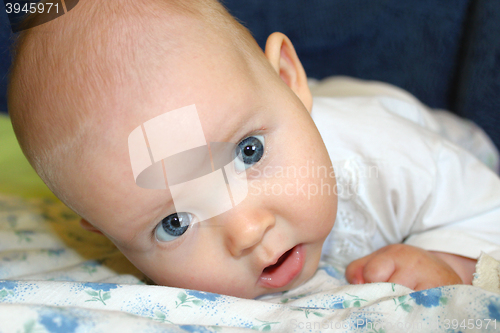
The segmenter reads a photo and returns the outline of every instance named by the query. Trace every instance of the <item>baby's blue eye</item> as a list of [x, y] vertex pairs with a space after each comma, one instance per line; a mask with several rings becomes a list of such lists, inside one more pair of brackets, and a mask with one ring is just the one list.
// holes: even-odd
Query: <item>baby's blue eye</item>
[[185, 233], [189, 226], [193, 218], [191, 213], [180, 212], [172, 214], [163, 219], [161, 223], [158, 224], [155, 231], [156, 238], [160, 241], [164, 242], [168, 242], [174, 240]]
[[261, 159], [264, 153], [264, 137], [259, 135], [251, 136], [246, 138], [239, 143], [236, 149], [236, 154], [237, 156], [235, 168], [240, 171], [242, 171], [250, 167]]

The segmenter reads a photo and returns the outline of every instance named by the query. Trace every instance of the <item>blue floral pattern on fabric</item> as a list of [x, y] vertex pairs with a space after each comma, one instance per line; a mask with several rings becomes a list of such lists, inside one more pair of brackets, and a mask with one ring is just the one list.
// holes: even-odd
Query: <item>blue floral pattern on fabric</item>
[[[488, 306], [488, 310], [489, 318], [498, 320], [500, 324], [500, 303], [496, 302], [492, 300]], [[499, 324], [499, 328], [500, 326]]]
[[14, 281], [0, 281], [0, 290], [3, 289], [9, 290], [13, 290], [17, 287], [18, 283]]
[[186, 290], [186, 293], [190, 296], [192, 296], [202, 300], [206, 300], [208, 301], [215, 302], [219, 297], [220, 299], [221, 295], [212, 293], [199, 291], [193, 290]]
[[110, 283], [84, 283], [81, 285], [85, 288], [89, 288], [94, 290], [97, 291], [102, 290], [100, 291], [108, 292], [112, 289], [114, 289], [118, 288], [118, 285]]
[[75, 332], [79, 325], [77, 319], [72, 317], [67, 314], [64, 314], [60, 312], [54, 311], [49, 312], [43, 311], [40, 315], [40, 322], [49, 332], [54, 333], [71, 333]]
[[195, 333], [212, 333], [215, 331], [211, 330], [210, 330], [202, 326], [186, 325], [181, 325], [180, 328], [188, 332]]
[[440, 301], [442, 294], [442, 292], [440, 288], [436, 288], [432, 289], [424, 290], [416, 292], [410, 294], [410, 297], [412, 297], [418, 305], [422, 305], [427, 308], [439, 306]]

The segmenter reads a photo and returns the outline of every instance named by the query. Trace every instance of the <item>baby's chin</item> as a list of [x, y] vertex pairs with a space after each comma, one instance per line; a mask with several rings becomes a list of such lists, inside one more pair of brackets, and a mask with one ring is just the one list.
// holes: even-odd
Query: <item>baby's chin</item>
[[[288, 285], [282, 288], [273, 289], [261, 288], [256, 288], [254, 285], [249, 288], [245, 288], [238, 290], [222, 290], [214, 286], [214, 288], [195, 288], [187, 286], [174, 286], [177, 288], [189, 289], [218, 294], [235, 297], [247, 299], [257, 299], [264, 296], [273, 294], [280, 293], [291, 290], [303, 284], [309, 280], [314, 274], [314, 273], [298, 277]], [[157, 285], [161, 286], [172, 287], [163, 283], [158, 283], [146, 276], [145, 277], [144, 282], [149, 285]]]

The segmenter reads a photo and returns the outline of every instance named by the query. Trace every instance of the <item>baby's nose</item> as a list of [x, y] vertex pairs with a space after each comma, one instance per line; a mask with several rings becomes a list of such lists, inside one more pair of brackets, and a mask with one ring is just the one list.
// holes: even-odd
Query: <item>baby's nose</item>
[[226, 245], [231, 254], [236, 257], [242, 255], [244, 250], [248, 249], [259, 243], [262, 239], [267, 231], [273, 227], [276, 222], [274, 214], [264, 209], [241, 209], [235, 208], [228, 217], [228, 219], [225, 223]]

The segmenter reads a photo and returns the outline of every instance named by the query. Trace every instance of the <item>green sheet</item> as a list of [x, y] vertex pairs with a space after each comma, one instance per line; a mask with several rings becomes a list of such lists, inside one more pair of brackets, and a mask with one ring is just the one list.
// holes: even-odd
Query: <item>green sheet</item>
[[39, 197], [48, 197], [55, 198], [55, 197], [34, 171], [23, 154], [15, 136], [9, 117], [0, 113], [0, 193], [10, 194], [20, 196], [27, 198]]

